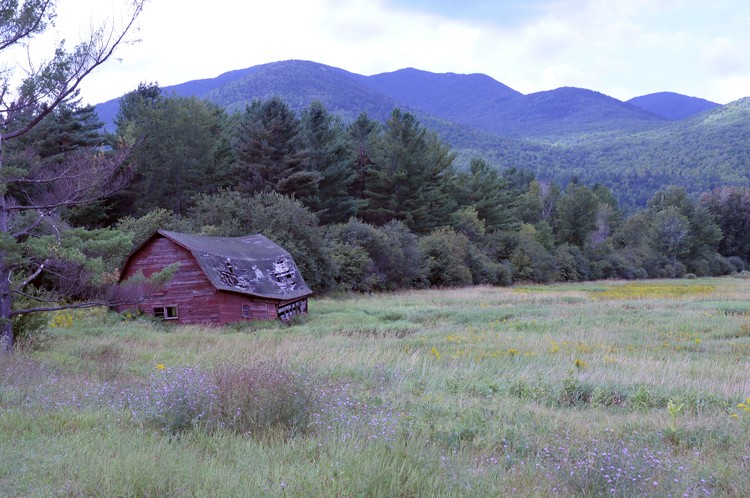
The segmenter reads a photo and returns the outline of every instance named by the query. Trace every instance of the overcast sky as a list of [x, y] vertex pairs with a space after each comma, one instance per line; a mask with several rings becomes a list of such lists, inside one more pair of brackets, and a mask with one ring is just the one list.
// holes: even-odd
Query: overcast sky
[[[750, 95], [750, 0], [258, 0], [151, 0], [139, 21], [140, 30], [133, 35], [142, 41], [119, 50], [118, 57], [95, 72], [83, 87], [84, 101], [94, 104], [117, 97], [137, 87], [139, 82], [157, 82], [162, 86], [216, 76], [227, 71], [288, 59], [310, 60], [367, 75], [411, 67], [434, 72], [483, 73], [525, 94], [569, 85], [593, 89], [622, 100], [659, 91], [671, 91], [725, 103]], [[57, 26], [67, 40], [73, 42], [84, 26], [117, 14], [116, 0], [59, 0]]]

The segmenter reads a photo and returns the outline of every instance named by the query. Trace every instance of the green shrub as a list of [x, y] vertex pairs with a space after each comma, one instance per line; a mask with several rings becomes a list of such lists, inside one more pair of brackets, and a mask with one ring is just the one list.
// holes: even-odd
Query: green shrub
[[214, 373], [216, 392], [214, 409], [209, 421], [210, 425], [227, 429], [240, 434], [260, 435], [270, 430], [280, 428], [293, 433], [302, 432], [307, 426], [310, 414], [311, 398], [303, 384], [302, 379], [283, 365], [271, 363], [265, 363], [251, 367], [219, 367]]
[[419, 245], [424, 256], [422, 263], [423, 272], [430, 286], [439, 287], [472, 285], [472, 274], [466, 263], [469, 253], [469, 239], [464, 235], [456, 232], [450, 228], [441, 228], [420, 239]]

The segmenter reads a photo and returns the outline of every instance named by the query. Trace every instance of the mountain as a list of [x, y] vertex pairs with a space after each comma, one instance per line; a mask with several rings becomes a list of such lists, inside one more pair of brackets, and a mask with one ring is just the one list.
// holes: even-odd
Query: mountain
[[701, 98], [687, 96], [672, 92], [660, 92], [636, 97], [626, 102], [669, 120], [681, 120], [696, 114], [714, 109], [721, 105]]
[[[369, 76], [365, 76], [315, 62], [292, 60], [261, 65], [225, 73], [215, 78], [194, 81], [163, 88], [165, 95], [193, 96], [213, 101], [231, 112], [241, 110], [253, 100], [279, 96], [298, 112], [317, 99], [330, 111], [350, 122], [363, 112], [376, 119], [385, 120], [394, 108], [399, 107], [415, 114], [423, 125], [439, 134], [457, 153], [457, 167], [464, 167], [473, 157], [484, 157], [500, 168], [516, 167], [532, 169], [540, 177], [553, 179], [563, 184], [574, 176], [587, 183], [599, 182], [612, 187], [623, 203], [630, 206], [643, 205], [653, 192], [668, 184], [682, 185], [695, 194], [723, 184], [750, 185], [750, 98], [722, 106], [703, 100], [667, 92], [643, 96], [623, 102], [593, 90], [567, 87], [525, 95], [485, 75], [439, 74], [411, 68]], [[96, 106], [99, 116], [110, 128], [118, 107], [117, 99]]]
[[[395, 107], [403, 106], [403, 104], [362, 84], [360, 80], [362, 76], [337, 68], [314, 62], [292, 60], [260, 65], [245, 69], [228, 72], [212, 79], [197, 80], [163, 88], [165, 95], [193, 96], [211, 101], [225, 108], [230, 112], [241, 110], [255, 99], [263, 100], [273, 96], [280, 96], [295, 110], [299, 111], [318, 99], [331, 111], [337, 113], [347, 120], [354, 120], [362, 111], [376, 119], [385, 119]], [[115, 99], [96, 106], [100, 118], [110, 130], [119, 107], [119, 99]]]
[[662, 125], [665, 120], [658, 116], [595, 91], [580, 88], [565, 87], [554, 90], [539, 92], [512, 98], [501, 102], [493, 107], [487, 106], [482, 114], [475, 117], [469, 125], [504, 136], [518, 138], [546, 138], [554, 141], [568, 137], [592, 133], [634, 131], [639, 131]]
[[[315, 62], [293, 60], [260, 65], [225, 73], [213, 79], [198, 80], [163, 88], [166, 95], [194, 96], [215, 102], [231, 112], [241, 110], [254, 99], [265, 99], [275, 95], [280, 96], [294, 109], [299, 111], [318, 99], [331, 111], [348, 120], [354, 120], [362, 111], [376, 119], [385, 120], [393, 108], [400, 107], [417, 114], [430, 116], [446, 121], [511, 138], [531, 138], [555, 141], [582, 134], [639, 130], [666, 120], [644, 110], [594, 91], [577, 88], [565, 88], [525, 95], [485, 75], [478, 74], [432, 73], [411, 68], [369, 76], [364, 76]], [[113, 100], [96, 106], [99, 116], [111, 129], [118, 107], [118, 100]]]
[[639, 132], [604, 138], [592, 135], [566, 148], [563, 162], [554, 163], [551, 168], [561, 168], [551, 173], [552, 177], [576, 175], [588, 183], [601, 182], [613, 188], [625, 205], [642, 206], [655, 190], [671, 184], [684, 187], [687, 191], [696, 194], [724, 185], [750, 185], [750, 96], [661, 127]]
[[397, 101], [426, 113], [469, 126], [475, 126], [469, 116], [481, 114], [488, 107], [493, 107], [510, 98], [522, 96], [521, 93], [483, 74], [471, 74], [467, 75], [451, 73], [438, 74], [411, 68], [361, 78], [363, 84]]

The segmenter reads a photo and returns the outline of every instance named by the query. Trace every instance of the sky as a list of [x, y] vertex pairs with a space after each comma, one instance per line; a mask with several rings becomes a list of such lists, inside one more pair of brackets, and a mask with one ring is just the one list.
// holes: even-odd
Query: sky
[[[746, 0], [271, 0], [150, 0], [130, 38], [139, 41], [120, 48], [114, 58], [90, 75], [81, 89], [84, 102], [93, 104], [120, 97], [143, 82], [157, 82], [162, 87], [216, 76], [228, 71], [289, 59], [314, 61], [368, 76], [410, 67], [433, 72], [483, 73], [525, 94], [568, 86], [592, 89], [622, 100], [663, 90], [707, 99], [722, 104], [750, 95], [750, 3]], [[57, 36], [72, 44], [92, 25], [118, 18], [127, 0], [58, 0]]]

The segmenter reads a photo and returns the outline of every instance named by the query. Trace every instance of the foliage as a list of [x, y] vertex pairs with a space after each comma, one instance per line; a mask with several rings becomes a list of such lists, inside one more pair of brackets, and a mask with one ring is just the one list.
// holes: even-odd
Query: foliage
[[[13, 316], [58, 308], [66, 295], [90, 295], [93, 288], [105, 280], [102, 265], [108, 254], [95, 258], [97, 246], [106, 253], [112, 248], [105, 239], [117, 242], [118, 234], [68, 232], [64, 217], [66, 209], [89, 204], [124, 185], [129, 174], [121, 166], [125, 151], [121, 146], [108, 152], [100, 148], [102, 141], [95, 130], [98, 123], [91, 108], [81, 108], [76, 100], [79, 86], [89, 73], [108, 60], [121, 43], [143, 9], [143, 0], [131, 2], [123, 24], [92, 27], [89, 35], [70, 51], [62, 41], [40, 60], [33, 60], [34, 48], [40, 46], [37, 36], [54, 27], [55, 1], [34, 0], [21, 3], [15, 1], [3, 2], [0, 12], [0, 52], [13, 56], [15, 50], [25, 47], [30, 55], [28, 61], [10, 65], [0, 75], [0, 215], [0, 351], [11, 351], [14, 341]], [[36, 287], [54, 288], [59, 283], [57, 295], [41, 297], [33, 293]], [[19, 296], [36, 303], [22, 308]]]
[[360, 291], [389, 290], [412, 287], [421, 280], [421, 257], [416, 238], [403, 223], [396, 221], [390, 222], [382, 227], [376, 227], [352, 218], [347, 224], [333, 225], [326, 228], [326, 239], [331, 248], [331, 255], [338, 268], [336, 274], [337, 284], [344, 288]]
[[363, 201], [355, 199], [349, 192], [350, 188], [356, 177], [356, 169], [351, 168], [355, 151], [349, 142], [341, 119], [330, 114], [320, 102], [314, 102], [302, 112], [300, 133], [302, 162], [303, 170], [319, 174], [318, 195], [308, 201], [308, 207], [318, 214], [322, 224], [344, 222], [356, 214]]
[[443, 228], [435, 231], [429, 235], [421, 238], [419, 244], [423, 257], [422, 270], [429, 285], [439, 287], [450, 287], [471, 285], [472, 281], [472, 274], [466, 263], [469, 256], [470, 241], [466, 236], [449, 228]]
[[539, 239], [540, 231], [534, 226], [524, 223], [521, 227], [518, 238], [518, 242], [511, 256], [510, 260], [513, 265], [515, 281], [527, 281], [544, 283], [556, 280], [558, 276], [558, 271], [555, 260], [548, 250]]
[[750, 187], [734, 187], [726, 186], [717, 188], [709, 192], [704, 193], [700, 198], [700, 204], [708, 210], [721, 230], [722, 236], [718, 248], [719, 253], [726, 256], [734, 256], [742, 258], [750, 263]]
[[518, 223], [514, 216], [513, 210], [517, 202], [517, 193], [511, 189], [509, 181], [486, 161], [482, 159], [476, 158], [471, 161], [468, 171], [462, 171], [457, 173], [455, 178], [456, 192], [455, 196], [459, 205], [472, 207], [483, 221], [487, 229], [491, 231], [498, 230], [508, 231], [517, 228]]
[[167, 209], [179, 214], [185, 214], [198, 194], [216, 192], [220, 187], [228, 186], [230, 181], [229, 168], [231, 158], [228, 140], [228, 120], [223, 110], [210, 102], [192, 97], [162, 97], [158, 86], [142, 86], [121, 98], [120, 113], [117, 123], [117, 139], [135, 145], [129, 159], [135, 170], [135, 176], [126, 190], [113, 198], [116, 216], [132, 215], [141, 216], [157, 207]]
[[132, 240], [132, 249], [134, 249], [144, 242], [154, 233], [160, 229], [181, 232], [189, 232], [194, 229], [192, 221], [181, 217], [172, 211], [160, 207], [137, 218], [127, 216], [119, 219], [116, 225], [116, 229], [121, 232], [131, 234]]
[[301, 204], [299, 200], [277, 193], [261, 193], [251, 196], [235, 191], [223, 190], [216, 194], [199, 196], [189, 216], [197, 228], [206, 235], [229, 236], [241, 236], [254, 233], [261, 233], [282, 247], [290, 253], [298, 266], [307, 284], [314, 290], [323, 290], [332, 286], [332, 264], [317, 217]]
[[259, 192], [277, 192], [288, 195], [295, 194], [310, 203], [318, 193], [318, 185], [321, 178], [319, 173], [305, 170], [299, 151], [300, 120], [289, 106], [281, 98], [275, 97], [265, 101], [253, 101], [240, 117], [234, 146], [237, 160], [233, 173], [238, 179], [237, 185], [240, 191], [251, 194]]
[[366, 221], [381, 225], [393, 219], [401, 221], [417, 234], [425, 234], [438, 227], [445, 225], [455, 203], [448, 194], [453, 173], [453, 155], [448, 147], [419, 123], [414, 115], [395, 109], [386, 124], [366, 172], [365, 194], [368, 201], [361, 211], [361, 217]]

